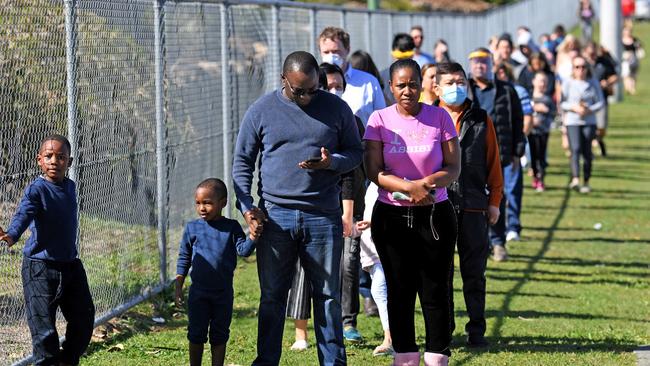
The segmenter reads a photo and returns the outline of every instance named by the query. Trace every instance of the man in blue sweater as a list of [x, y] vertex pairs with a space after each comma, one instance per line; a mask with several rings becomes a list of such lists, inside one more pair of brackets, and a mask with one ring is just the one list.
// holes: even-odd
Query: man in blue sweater
[[[78, 221], [75, 183], [66, 177], [66, 173], [72, 162], [70, 155], [71, 147], [69, 141], [61, 135], [50, 135], [42, 141], [37, 160], [43, 174], [35, 179], [27, 188], [6, 233], [0, 227], [0, 241], [5, 241], [9, 247], [16, 243], [29, 226], [31, 233], [23, 249], [22, 278], [27, 319], [32, 339], [34, 361], [35, 365], [76, 365], [89, 343], [93, 329], [95, 310], [88, 284], [86, 273], [79, 258], [76, 244]], [[66, 338], [60, 350], [56, 324], [56, 313], [58, 307], [67, 321]]]
[[[312, 55], [299, 50], [291, 54], [284, 61], [281, 88], [262, 97], [249, 108], [241, 124], [234, 155], [233, 170], [234, 187], [240, 208], [253, 236], [258, 237], [257, 258], [261, 294], [258, 329], [258, 355], [253, 365], [279, 365], [286, 301], [298, 256], [311, 283], [313, 293], [315, 328], [320, 363], [327, 365], [346, 365], [345, 349], [343, 342], [340, 297], [340, 260], [343, 242], [339, 188], [340, 175], [356, 167], [361, 161], [363, 152], [354, 116], [346, 103], [336, 96], [318, 89], [318, 63]], [[260, 209], [255, 206], [251, 188], [258, 154], [260, 154], [258, 192]]]

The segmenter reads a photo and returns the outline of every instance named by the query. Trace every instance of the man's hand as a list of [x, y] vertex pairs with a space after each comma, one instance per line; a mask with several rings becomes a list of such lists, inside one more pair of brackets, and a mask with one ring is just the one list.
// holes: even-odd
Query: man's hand
[[244, 215], [245, 220], [248, 225], [249, 229], [249, 237], [253, 240], [257, 240], [261, 235], [263, 231], [263, 227], [264, 223], [267, 219], [263, 211], [256, 207], [254, 207], [250, 210], [245, 212]]
[[182, 308], [184, 302], [183, 287], [185, 277], [181, 275], [177, 275], [176, 277], [175, 286], [175, 294], [174, 298], [175, 300], [175, 304], [177, 308]]
[[500, 213], [499, 207], [490, 205], [488, 208], [488, 221], [490, 225], [495, 225], [499, 219]]
[[6, 242], [8, 247], [10, 248], [11, 247], [15, 244], [14, 240], [0, 227], [0, 241], [4, 241]]
[[408, 194], [410, 198], [410, 202], [419, 205], [429, 205], [434, 204], [435, 199], [431, 193], [431, 191], [435, 189], [435, 185], [430, 184], [424, 179], [419, 179], [421, 180], [412, 181], [408, 190]]
[[331, 155], [326, 147], [321, 147], [321, 160], [316, 162], [302, 161], [297, 165], [302, 169], [310, 169], [314, 170], [323, 169], [327, 169], [331, 164]]

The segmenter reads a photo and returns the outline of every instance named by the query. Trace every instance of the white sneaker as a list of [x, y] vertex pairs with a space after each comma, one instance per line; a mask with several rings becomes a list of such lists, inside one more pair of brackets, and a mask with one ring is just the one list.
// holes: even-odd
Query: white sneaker
[[520, 235], [515, 231], [509, 231], [506, 236], [506, 240], [507, 242], [514, 241], [520, 241]]
[[293, 343], [293, 345], [289, 348], [293, 351], [303, 351], [309, 348], [309, 344], [308, 343], [306, 340], [298, 340]]
[[580, 187], [579, 192], [583, 194], [587, 194], [591, 192], [591, 189], [589, 185], [582, 185], [584, 186]]

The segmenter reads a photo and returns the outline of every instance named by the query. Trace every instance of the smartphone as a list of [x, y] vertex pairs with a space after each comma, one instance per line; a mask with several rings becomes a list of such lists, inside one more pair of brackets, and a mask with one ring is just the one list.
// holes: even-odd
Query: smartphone
[[308, 158], [307, 160], [304, 160], [308, 163], [317, 163], [321, 161], [323, 159], [319, 156], [317, 157]]

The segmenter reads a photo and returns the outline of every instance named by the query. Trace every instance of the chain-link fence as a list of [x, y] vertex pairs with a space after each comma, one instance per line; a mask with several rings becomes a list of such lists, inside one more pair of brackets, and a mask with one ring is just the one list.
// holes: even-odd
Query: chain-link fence
[[[159, 290], [174, 270], [178, 243], [184, 223], [194, 217], [193, 192], [197, 182], [209, 176], [223, 177], [229, 187], [232, 150], [241, 118], [253, 101], [279, 85], [280, 65], [284, 57], [297, 49], [317, 53], [316, 36], [324, 26], [342, 26], [351, 33], [351, 48], [369, 51], [381, 70], [389, 65], [392, 34], [408, 31], [412, 25], [422, 25], [425, 31], [424, 50], [431, 52], [436, 38], [447, 39], [452, 58], [463, 61], [470, 50], [487, 42], [489, 36], [507, 31], [514, 33], [518, 25], [526, 25], [536, 34], [549, 31], [554, 24], [574, 25], [575, 3], [563, 0], [531, 0], [477, 14], [445, 13], [416, 14], [358, 10], [298, 3], [248, 0], [238, 2], [137, 0], [0, 0], [0, 226], [6, 228], [26, 185], [40, 173], [34, 161], [40, 139], [54, 132], [70, 136], [75, 164], [69, 175], [78, 182], [80, 214], [79, 247], [87, 272], [100, 323]], [[20, 269], [22, 243], [11, 249], [0, 246], [0, 364], [12, 364], [30, 354], [30, 338], [25, 321]]]

